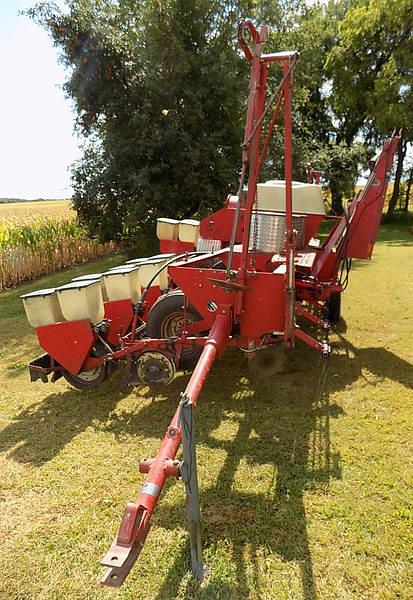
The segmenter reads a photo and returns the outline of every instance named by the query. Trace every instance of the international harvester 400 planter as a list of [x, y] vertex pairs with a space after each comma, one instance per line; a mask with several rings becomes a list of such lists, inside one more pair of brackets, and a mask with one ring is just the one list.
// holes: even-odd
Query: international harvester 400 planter
[[[275, 372], [281, 351], [294, 348], [297, 338], [326, 357], [331, 353], [327, 336], [330, 324], [339, 321], [340, 300], [352, 258], [367, 259], [371, 257], [380, 222], [385, 195], [399, 138], [395, 135], [384, 144], [363, 191], [359, 192], [341, 217], [326, 217], [318, 173], [309, 170], [307, 183], [292, 182], [292, 128], [291, 107], [292, 73], [299, 56], [295, 51], [264, 54], [261, 47], [267, 36], [266, 27], [256, 29], [249, 20], [239, 26], [238, 35], [242, 49], [251, 65], [248, 105], [242, 152], [242, 168], [237, 196], [228, 196], [223, 207], [200, 222], [193, 220], [158, 219], [157, 228], [161, 254], [148, 258], [129, 260], [126, 264], [103, 273], [79, 277], [60, 288], [40, 290], [22, 297], [29, 321], [35, 327], [40, 345], [47, 352], [29, 364], [31, 380], [54, 381], [62, 376], [78, 389], [91, 389], [102, 383], [118, 365], [124, 363], [126, 380], [135, 384], [150, 385], [171, 382], [177, 369], [194, 371], [177, 404], [177, 408], [155, 458], [142, 460], [139, 467], [146, 479], [135, 502], [128, 503], [117, 535], [101, 564], [107, 567], [102, 582], [118, 587], [128, 574], [142, 548], [149, 529], [152, 515], [168, 477], [180, 478], [185, 482], [190, 539], [192, 573], [201, 580], [204, 572], [200, 533], [200, 515], [194, 433], [194, 411], [207, 376], [215, 360], [228, 346], [240, 348], [253, 363], [266, 353], [262, 368]], [[271, 136], [281, 111], [283, 115], [285, 180], [258, 183]], [[268, 70], [275, 63], [281, 66], [282, 76], [278, 86], [265, 105]], [[322, 339], [316, 339], [302, 328], [306, 321], [319, 327]], [[330, 231], [322, 243], [317, 235], [321, 223], [330, 221]], [[182, 460], [175, 459], [182, 442]]]

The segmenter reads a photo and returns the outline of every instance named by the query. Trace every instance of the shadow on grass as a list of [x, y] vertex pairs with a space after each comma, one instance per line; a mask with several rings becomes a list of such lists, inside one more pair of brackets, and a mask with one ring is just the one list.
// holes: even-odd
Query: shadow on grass
[[406, 247], [413, 246], [413, 235], [412, 231], [413, 221], [411, 218], [409, 221], [390, 223], [392, 224], [382, 224], [378, 234], [378, 241], [389, 246], [401, 246]]
[[[219, 363], [206, 388], [204, 396], [211, 399], [206, 407], [201, 406], [197, 418], [197, 440], [202, 446], [225, 451], [226, 457], [215, 484], [201, 493], [201, 504], [203, 508], [204, 544], [206, 548], [212, 547], [224, 539], [230, 541], [236, 570], [236, 583], [232, 587], [215, 572], [200, 590], [192, 580], [188, 581], [185, 597], [212, 598], [232, 598], [249, 596], [251, 584], [259, 595], [260, 576], [255, 557], [259, 553], [277, 554], [285, 561], [294, 561], [299, 565], [304, 599], [316, 599], [316, 589], [308, 540], [306, 518], [303, 501], [303, 491], [319, 488], [325, 489], [331, 477], [341, 477], [339, 454], [330, 451], [329, 419], [342, 413], [340, 406], [329, 404], [329, 393], [319, 396], [318, 383], [319, 372], [308, 366], [312, 361], [303, 360], [308, 354], [307, 349], [300, 349], [298, 359], [291, 365], [289, 373], [271, 381], [251, 381], [247, 375], [239, 376], [239, 354], [228, 356], [224, 363]], [[265, 494], [237, 490], [234, 477], [243, 460], [248, 465], [273, 464], [273, 483]], [[176, 559], [156, 598], [165, 599], [175, 597], [188, 566], [186, 549]], [[160, 504], [155, 520], [156, 525], [167, 528], [179, 527], [185, 517], [182, 506], [167, 506]], [[221, 440], [217, 432], [225, 412], [237, 430], [234, 438]], [[135, 423], [129, 422], [130, 432], [150, 419], [144, 408]], [[244, 555], [249, 554], [254, 573], [247, 573]], [[120, 433], [124, 428], [120, 421], [110, 427]], [[229, 398], [224, 398], [223, 387], [233, 389]], [[170, 403], [169, 395], [162, 404]]]
[[[332, 357], [326, 385], [321, 396], [318, 390], [320, 370], [315, 363], [317, 359], [311, 349], [300, 347], [291, 357], [289, 372], [267, 381], [252, 381], [247, 372], [240, 376], [244, 364], [239, 354], [229, 351], [222, 362], [218, 362], [207, 383], [197, 414], [197, 441], [204, 456], [205, 448], [225, 451], [226, 457], [215, 484], [201, 493], [203, 520], [203, 542], [207, 551], [224, 539], [229, 541], [236, 567], [236, 583], [232, 587], [217, 572], [199, 589], [192, 579], [187, 583], [186, 597], [209, 598], [247, 597], [252, 587], [259, 595], [260, 577], [258, 567], [247, 569], [244, 556], [247, 551], [253, 566], [255, 555], [265, 553], [279, 555], [283, 561], [295, 561], [300, 569], [302, 584], [302, 597], [306, 600], [316, 599], [317, 595], [307, 531], [307, 523], [302, 494], [310, 490], [327, 491], [331, 477], [341, 478], [340, 455], [331, 450], [330, 419], [344, 414], [340, 406], [330, 403], [330, 395], [357, 380], [365, 368], [380, 377], [387, 377], [413, 388], [411, 365], [383, 348], [354, 349], [340, 333], [340, 345], [346, 352]], [[161, 436], [173, 413], [186, 378], [177, 378], [158, 401], [125, 420], [122, 415], [115, 415], [107, 428], [116, 434], [126, 433], [147, 436]], [[266, 494], [237, 490], [236, 475], [241, 463], [249, 465], [273, 464], [274, 482]], [[189, 566], [187, 546], [177, 556], [157, 596], [158, 600], [176, 597]], [[167, 506], [161, 502], [155, 514], [154, 523], [168, 529], [180, 528], [185, 518], [183, 505]], [[229, 440], [219, 438], [219, 428], [225, 419], [231, 420], [238, 432]]]
[[[235, 582], [230, 583], [218, 568], [200, 589], [191, 578], [186, 577], [186, 597], [207, 598], [224, 598], [247, 597], [253, 590], [259, 597], [261, 577], [256, 555], [277, 555], [284, 561], [294, 561], [300, 570], [303, 600], [315, 600], [317, 596], [303, 497], [307, 491], [326, 491], [332, 477], [341, 478], [340, 455], [331, 448], [330, 420], [343, 414], [341, 407], [330, 402], [330, 395], [360, 378], [363, 367], [380, 377], [388, 377], [413, 389], [411, 365], [383, 348], [356, 349], [350, 345], [339, 330], [340, 346], [346, 353], [333, 355], [323, 393], [318, 388], [321, 364], [317, 367], [318, 357], [307, 347], [300, 347], [290, 354], [288, 371], [269, 380], [251, 380], [243, 357], [236, 351], [228, 351], [223, 361], [218, 361], [207, 382], [196, 417], [201, 473], [203, 461], [216, 450], [226, 455], [215, 483], [201, 493], [203, 520], [203, 539], [206, 555], [223, 540], [228, 541], [236, 571]], [[116, 392], [113, 386], [86, 394], [72, 390], [50, 395], [42, 402], [28, 408], [0, 433], [0, 450], [11, 450], [13, 459], [39, 466], [53, 458], [62, 448], [94, 421], [100, 421], [100, 427], [117, 435], [126, 434], [161, 438], [169, 422], [189, 375], [180, 375], [150, 405], [146, 404], [136, 413], [111, 413], [124, 393]], [[188, 569], [188, 546], [184, 543], [156, 596], [161, 600], [177, 597]], [[266, 491], [257, 492], [244, 476], [241, 490], [236, 476], [240, 468], [272, 464], [273, 480]], [[181, 527], [185, 517], [183, 505], [166, 505], [161, 501], [154, 516], [154, 525], [173, 530]], [[231, 434], [222, 436], [222, 426], [230, 422]]]
[[15, 420], [0, 431], [0, 452], [11, 450], [9, 455], [18, 462], [29, 463], [35, 466], [40, 466], [52, 459], [77, 435], [86, 429], [94, 421], [106, 421], [110, 413], [115, 407], [124, 394], [113, 390], [108, 393], [102, 393], [103, 388], [99, 388], [99, 392], [82, 392], [72, 389], [59, 393], [49, 394], [43, 401], [31, 405], [17, 416]]

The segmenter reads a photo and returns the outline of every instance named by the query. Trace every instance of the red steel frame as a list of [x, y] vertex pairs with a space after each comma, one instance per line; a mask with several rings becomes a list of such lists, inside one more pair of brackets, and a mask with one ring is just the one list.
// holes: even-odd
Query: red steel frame
[[[150, 519], [167, 477], [181, 475], [187, 484], [187, 507], [191, 544], [192, 572], [201, 580], [203, 575], [202, 553], [200, 544], [199, 505], [196, 475], [194, 480], [195, 453], [189, 440], [184, 445], [184, 460], [180, 466], [174, 460], [182, 439], [185, 412], [189, 412], [189, 421], [193, 420], [192, 412], [217, 353], [222, 352], [229, 343], [234, 325], [239, 322], [244, 325], [245, 293], [252, 289], [252, 279], [257, 279], [258, 273], [249, 271], [250, 263], [249, 243], [251, 217], [256, 198], [258, 177], [282, 100], [284, 101], [286, 207], [286, 248], [287, 266], [283, 286], [285, 290], [285, 312], [283, 337], [285, 346], [293, 347], [295, 334], [294, 315], [295, 300], [294, 293], [294, 234], [292, 226], [292, 129], [291, 106], [292, 69], [298, 57], [297, 51], [263, 55], [260, 47], [267, 37], [267, 28], [256, 29], [249, 20], [240, 25], [238, 32], [239, 40], [247, 58], [251, 63], [250, 89], [242, 156], [242, 172], [238, 199], [227, 262], [227, 278], [211, 269], [202, 269], [205, 258], [188, 260], [186, 266], [178, 264], [168, 270], [172, 279], [177, 282], [198, 309], [195, 299], [195, 286], [204, 286], [203, 296], [209, 298], [213, 288], [220, 298], [205, 345], [155, 459], [140, 465], [140, 470], [147, 473], [147, 478], [136, 501], [127, 505], [118, 534], [101, 563], [108, 568], [102, 580], [105, 584], [117, 587], [122, 583], [140, 552], [149, 528]], [[278, 90], [275, 110], [261, 155], [259, 155], [262, 123], [268, 110], [264, 106], [268, 69], [271, 62], [281, 62], [283, 78]], [[242, 231], [242, 249], [238, 268], [236, 272], [232, 269], [235, 243], [242, 200], [244, 178], [249, 165], [248, 191]], [[252, 42], [252, 51], [245, 40], [244, 32], [248, 29]], [[202, 282], [195, 283], [194, 272], [199, 265], [198, 277], [203, 276]], [[187, 471], [191, 471], [192, 481], [184, 478]], [[192, 466], [189, 470], [184, 468], [190, 461]], [[229, 296], [229, 303], [225, 303], [225, 295]], [[260, 274], [260, 279], [267, 274]]]
[[[184, 426], [182, 416], [184, 409], [195, 407], [208, 374], [218, 353], [223, 352], [228, 341], [231, 327], [231, 312], [229, 306], [227, 311], [218, 315], [205, 343], [204, 349], [182, 396], [181, 400], [168, 428], [156, 458], [150, 461], [141, 461], [140, 472], [148, 474], [136, 501], [127, 504], [118, 534], [109, 550], [102, 560], [102, 564], [108, 568], [101, 581], [109, 586], [118, 587], [123, 582], [141, 551], [149, 529], [151, 517], [168, 476], [185, 477], [182, 463], [174, 460], [182, 440]], [[192, 568], [195, 575], [202, 580], [203, 570], [202, 553], [200, 547], [199, 514], [194, 518], [188, 518], [193, 535], [191, 537], [191, 554], [193, 554]], [[194, 463], [192, 465], [192, 479], [194, 479]], [[197, 481], [192, 481], [192, 487], [197, 487]]]
[[[317, 314], [332, 294], [343, 291], [337, 277], [340, 260], [350, 257], [369, 258], [375, 241], [390, 171], [399, 138], [395, 136], [386, 143], [364, 190], [351, 204], [347, 215], [338, 219], [324, 245], [307, 253], [311, 263], [295, 266], [300, 254], [296, 249], [296, 236], [293, 226], [292, 178], [292, 122], [291, 107], [292, 71], [300, 55], [296, 52], [262, 53], [262, 45], [267, 39], [267, 28], [254, 28], [252, 21], [244, 21], [237, 30], [240, 44], [251, 67], [248, 104], [242, 154], [242, 167], [237, 203], [227, 202], [226, 206], [201, 222], [202, 237], [223, 241], [224, 248], [218, 252], [185, 258], [168, 267], [169, 277], [184, 293], [201, 316], [201, 321], [186, 326], [177, 340], [142, 338], [134, 333], [160, 294], [159, 289], [150, 289], [145, 304], [134, 308], [129, 300], [106, 304], [106, 317], [109, 323], [110, 352], [100, 357], [91, 357], [91, 349], [100, 332], [86, 321], [63, 323], [37, 328], [39, 340], [52, 358], [49, 367], [32, 365], [33, 371], [46, 372], [59, 371], [61, 365], [73, 374], [106, 362], [126, 360], [128, 369], [132, 361], [147, 349], [161, 351], [177, 363], [186, 344], [203, 346], [202, 352], [165, 435], [156, 459], [141, 461], [139, 468], [147, 477], [135, 502], [127, 504], [118, 534], [101, 563], [108, 568], [102, 580], [107, 585], [120, 586], [140, 553], [150, 526], [150, 520], [168, 476], [180, 477], [185, 481], [193, 574], [202, 580], [203, 566], [200, 539], [200, 518], [193, 425], [193, 411], [215, 358], [231, 345], [256, 349], [262, 345], [281, 344], [292, 349], [297, 338], [326, 355], [330, 352], [326, 334], [320, 343], [296, 325], [297, 314], [327, 331], [328, 323]], [[249, 249], [251, 217], [255, 209], [257, 184], [272, 133], [282, 106], [284, 122], [285, 185], [286, 193], [285, 216], [285, 274], [275, 273], [270, 256]], [[283, 79], [265, 107], [268, 71], [272, 62], [281, 65]], [[180, 252], [193, 249], [190, 245], [163, 241], [161, 251]], [[263, 121], [273, 111], [265, 137], [261, 144]], [[211, 268], [211, 261], [220, 258], [226, 269]], [[182, 442], [184, 459], [178, 462], [175, 457]], [[309, 178], [319, 179], [319, 172], [309, 172]], [[196, 335], [207, 329], [210, 333], [202, 338]], [[322, 218], [314, 217], [314, 230]], [[244, 183], [248, 177], [248, 191], [245, 196]], [[251, 40], [248, 44], [245, 35], [247, 31]], [[234, 247], [241, 243], [241, 252]]]

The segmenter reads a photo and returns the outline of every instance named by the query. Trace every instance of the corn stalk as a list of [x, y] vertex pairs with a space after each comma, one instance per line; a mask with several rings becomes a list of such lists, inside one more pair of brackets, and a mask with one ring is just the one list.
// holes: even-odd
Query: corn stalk
[[5, 289], [74, 264], [92, 260], [116, 250], [116, 245], [112, 242], [102, 244], [95, 240], [88, 238], [84, 230], [75, 219], [34, 219], [30, 222], [22, 223], [0, 223], [0, 289]]

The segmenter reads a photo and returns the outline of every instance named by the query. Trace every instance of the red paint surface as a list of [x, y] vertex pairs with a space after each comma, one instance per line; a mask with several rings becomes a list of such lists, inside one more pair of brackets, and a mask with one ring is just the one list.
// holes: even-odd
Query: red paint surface
[[74, 375], [78, 374], [83, 364], [89, 355], [95, 340], [95, 335], [88, 320], [78, 320], [58, 323], [36, 328], [36, 331], [40, 345], [51, 356], [65, 369]]
[[110, 320], [108, 335], [107, 333], [106, 341], [112, 345], [115, 346], [119, 345], [119, 336], [127, 333], [133, 318], [133, 306], [131, 300], [127, 299], [123, 300], [105, 302], [104, 306], [105, 308], [105, 319]]

